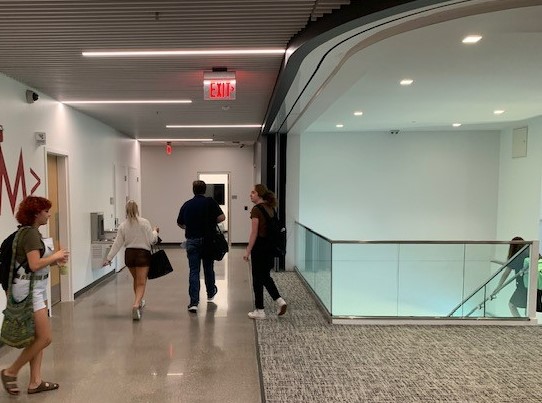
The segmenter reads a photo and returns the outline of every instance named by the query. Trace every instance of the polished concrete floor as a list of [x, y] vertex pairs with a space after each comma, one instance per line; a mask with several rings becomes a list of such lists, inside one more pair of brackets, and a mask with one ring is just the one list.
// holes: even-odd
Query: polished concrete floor
[[[178, 248], [166, 249], [175, 271], [164, 278], [149, 281], [145, 298], [147, 303], [141, 321], [135, 322], [131, 319], [132, 283], [128, 270], [124, 270], [77, 298], [75, 303], [58, 303], [52, 311], [53, 342], [45, 351], [42, 369], [44, 380], [60, 383], [60, 390], [30, 396], [25, 393], [29, 375], [28, 365], [19, 373], [19, 386], [23, 393], [17, 398], [9, 397], [5, 391], [0, 390], [0, 401], [81, 402], [205, 402], [230, 402], [257, 403], [262, 401], [259, 370], [257, 358], [254, 323], [246, 315], [253, 307], [253, 303], [248, 265], [242, 260], [243, 248], [233, 248], [224, 261], [215, 264], [218, 292], [214, 303], [207, 303], [203, 280], [198, 314], [188, 313], [188, 271], [185, 251]], [[17, 356], [18, 350], [3, 346], [0, 350], [0, 367], [4, 368]]]

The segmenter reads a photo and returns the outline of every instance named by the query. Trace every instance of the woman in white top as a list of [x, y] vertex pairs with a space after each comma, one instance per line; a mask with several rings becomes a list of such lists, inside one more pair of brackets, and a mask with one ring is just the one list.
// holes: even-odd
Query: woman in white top
[[125, 248], [125, 264], [128, 268], [133, 278], [133, 286], [135, 297], [132, 309], [132, 320], [140, 320], [141, 316], [141, 309], [145, 305], [144, 295], [151, 258], [151, 245], [157, 243], [159, 227], [152, 228], [148, 220], [139, 216], [139, 210], [136, 202], [131, 200], [126, 203], [126, 219], [118, 228], [116, 237], [111, 249], [106, 258], [104, 265], [108, 265], [123, 245]]

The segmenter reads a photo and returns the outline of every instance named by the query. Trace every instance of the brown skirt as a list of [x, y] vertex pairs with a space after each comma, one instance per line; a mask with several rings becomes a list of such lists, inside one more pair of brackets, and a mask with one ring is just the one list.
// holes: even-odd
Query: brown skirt
[[130, 268], [139, 267], [149, 267], [151, 260], [151, 252], [147, 250], [143, 249], [135, 248], [126, 248], [125, 253], [125, 265]]

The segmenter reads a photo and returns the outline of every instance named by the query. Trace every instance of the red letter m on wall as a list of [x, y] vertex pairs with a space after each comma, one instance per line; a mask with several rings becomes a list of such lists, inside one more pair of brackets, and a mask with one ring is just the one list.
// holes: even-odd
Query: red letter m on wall
[[14, 183], [13, 190], [8, 174], [1, 147], [0, 149], [0, 216], [2, 212], [2, 201], [4, 184], [5, 182], [6, 191], [10, 202], [12, 213], [15, 213], [15, 208], [19, 191], [19, 187], [21, 186], [22, 194], [23, 198], [27, 196], [26, 186], [24, 172], [24, 165], [22, 151], [20, 152], [18, 165]]

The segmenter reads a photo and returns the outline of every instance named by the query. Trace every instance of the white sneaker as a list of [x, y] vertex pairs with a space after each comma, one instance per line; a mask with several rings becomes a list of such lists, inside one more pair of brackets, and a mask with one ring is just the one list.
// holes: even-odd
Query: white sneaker
[[198, 309], [198, 306], [196, 305], [189, 305], [188, 307], [188, 311], [191, 312], [196, 313]]
[[275, 301], [277, 305], [277, 315], [280, 316], [284, 315], [286, 312], [287, 308], [287, 304], [282, 297], [280, 297]]
[[266, 318], [266, 315], [264, 310], [262, 309], [256, 309], [253, 311], [248, 313], [248, 317], [252, 319], [262, 320]]
[[209, 302], [214, 302], [214, 299], [218, 291], [218, 289], [215, 285], [214, 290], [214, 291], [211, 296], [209, 296], [208, 295], [207, 302], [211, 303]]

